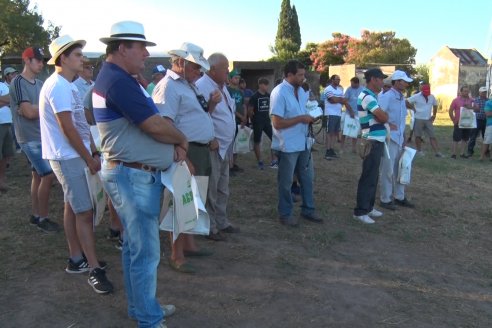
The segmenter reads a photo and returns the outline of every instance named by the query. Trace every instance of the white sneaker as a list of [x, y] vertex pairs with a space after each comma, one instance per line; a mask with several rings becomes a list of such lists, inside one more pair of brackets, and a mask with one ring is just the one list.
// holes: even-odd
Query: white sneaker
[[372, 224], [376, 222], [367, 215], [363, 215], [359, 216], [354, 215], [353, 217], [358, 220], [362, 222], [368, 224]]
[[174, 314], [176, 310], [175, 306], [171, 304], [167, 304], [169, 305], [161, 305], [161, 309], [162, 309], [164, 313], [164, 317], [168, 317]]
[[366, 214], [371, 217], [375, 218], [383, 216], [383, 212], [380, 211], [374, 208], [373, 209], [370, 213]]

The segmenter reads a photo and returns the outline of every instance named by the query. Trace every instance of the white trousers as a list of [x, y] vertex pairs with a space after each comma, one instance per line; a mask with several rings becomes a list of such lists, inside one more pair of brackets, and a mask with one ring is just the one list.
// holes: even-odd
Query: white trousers
[[393, 197], [398, 200], [402, 200], [405, 198], [404, 189], [405, 186], [397, 182], [398, 173], [399, 165], [399, 161], [403, 151], [402, 147], [393, 141], [390, 141], [388, 145], [390, 158], [388, 160], [386, 152], [384, 154], [381, 162], [380, 173], [380, 198], [381, 202], [387, 203], [393, 200]]

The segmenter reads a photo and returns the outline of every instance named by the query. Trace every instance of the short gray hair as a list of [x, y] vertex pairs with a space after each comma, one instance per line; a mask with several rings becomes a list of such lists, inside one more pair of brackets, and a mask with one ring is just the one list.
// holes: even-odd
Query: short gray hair
[[217, 52], [210, 55], [207, 59], [210, 65], [210, 67], [214, 67], [221, 61], [225, 59], [227, 61], [228, 61], [227, 57], [224, 54], [220, 53]]

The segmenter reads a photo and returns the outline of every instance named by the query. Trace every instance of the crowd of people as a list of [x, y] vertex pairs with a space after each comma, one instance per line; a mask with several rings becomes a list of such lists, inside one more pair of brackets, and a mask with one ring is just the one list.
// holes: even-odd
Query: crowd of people
[[[62, 228], [49, 217], [49, 195], [55, 178], [62, 186], [64, 197], [63, 227], [68, 247], [67, 273], [74, 274], [89, 272], [88, 283], [99, 294], [111, 293], [114, 287], [106, 275], [107, 263], [98, 259], [93, 224], [93, 206], [85, 175], [99, 173], [107, 194], [111, 220], [108, 237], [117, 239], [122, 253], [122, 264], [129, 317], [137, 322], [139, 327], [165, 327], [165, 319], [177, 310], [173, 304], [161, 304], [156, 295], [157, 269], [161, 256], [159, 230], [162, 192], [161, 173], [169, 168], [173, 162], [185, 162], [193, 175], [208, 178], [206, 207], [210, 220], [210, 230], [206, 238], [218, 242], [227, 240], [227, 234], [240, 233], [240, 228], [232, 223], [227, 213], [230, 175], [242, 172], [232, 148], [239, 129], [252, 125], [254, 152], [260, 171], [265, 167], [260, 146], [263, 132], [271, 139], [270, 167], [277, 170], [278, 221], [285, 226], [296, 227], [300, 224], [295, 216], [293, 191], [297, 189], [301, 202], [300, 218], [318, 224], [325, 222], [316, 212], [314, 200], [314, 170], [310, 127], [318, 118], [309, 113], [305, 106], [312, 97], [305, 82], [306, 66], [293, 59], [284, 64], [283, 78], [269, 92], [269, 79], [260, 77], [256, 93], [246, 88], [238, 70], [229, 71], [230, 62], [224, 54], [216, 52], [205, 58], [203, 48], [185, 41], [180, 48], [169, 51], [172, 66], [167, 70], [160, 64], [153, 69], [151, 84], [143, 83], [141, 77], [149, 47], [157, 45], [146, 39], [143, 24], [131, 21], [122, 21], [112, 25], [109, 36], [99, 40], [106, 45], [106, 58], [96, 79], [92, 81], [94, 68], [83, 54], [85, 40], [77, 40], [67, 35], [56, 38], [49, 46], [50, 58], [47, 64], [54, 66], [54, 72], [44, 83], [35, 77], [43, 70], [45, 55], [41, 47], [31, 45], [21, 54], [24, 65], [21, 73], [9, 67], [4, 70], [5, 83], [0, 83], [0, 134], [2, 144], [0, 162], [0, 191], [6, 192], [5, 171], [17, 145], [26, 156], [32, 168], [31, 189], [32, 213], [28, 222], [46, 233], [57, 233]], [[390, 76], [391, 87], [383, 88], [388, 77], [377, 67], [364, 72], [365, 87], [361, 87], [359, 78], [353, 77], [345, 93], [338, 75], [333, 75], [323, 94], [327, 127], [325, 160], [338, 160], [336, 149], [343, 127], [341, 114], [360, 121], [360, 135], [352, 138], [352, 152], [358, 151], [363, 160], [353, 217], [368, 225], [384, 214], [375, 208], [376, 190], [380, 181], [380, 207], [390, 210], [416, 206], [406, 197], [404, 186], [398, 179], [399, 161], [408, 140], [405, 133], [408, 110], [415, 112], [414, 134], [418, 153], [423, 156], [422, 143], [425, 131], [436, 157], [442, 157], [433, 129], [438, 105], [427, 84], [422, 85], [419, 92], [409, 97], [404, 94], [413, 79], [399, 69]], [[477, 137], [481, 133], [483, 140], [480, 159], [485, 159], [492, 139], [492, 102], [487, 100], [487, 88], [481, 88], [479, 97], [471, 100], [468, 87], [461, 87], [459, 96], [451, 104], [449, 115], [454, 124], [452, 158], [456, 159], [459, 141], [462, 159], [473, 155]], [[169, 266], [180, 273], [196, 273], [196, 269], [188, 259], [213, 255], [211, 251], [199, 247], [192, 234], [180, 234], [172, 244]], [[477, 129], [460, 128], [459, 115], [462, 107], [476, 111]], [[91, 133], [90, 125], [97, 125], [100, 141], [99, 149]]]

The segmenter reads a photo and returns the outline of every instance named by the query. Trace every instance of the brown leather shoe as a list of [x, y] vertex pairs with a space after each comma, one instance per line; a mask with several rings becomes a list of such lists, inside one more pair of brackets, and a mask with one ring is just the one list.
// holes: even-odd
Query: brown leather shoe
[[225, 235], [224, 235], [220, 232], [214, 233], [210, 232], [209, 235], [208, 235], [204, 237], [210, 240], [217, 241], [225, 241], [226, 239]]

